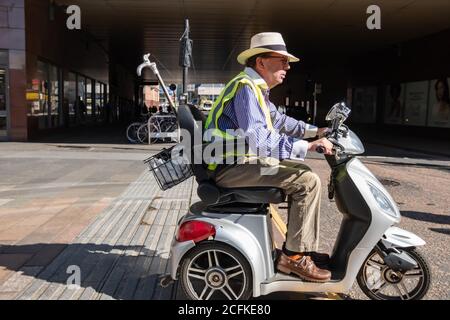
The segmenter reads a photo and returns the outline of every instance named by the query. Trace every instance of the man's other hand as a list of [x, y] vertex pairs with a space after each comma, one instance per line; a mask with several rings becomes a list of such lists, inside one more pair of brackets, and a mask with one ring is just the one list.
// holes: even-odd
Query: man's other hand
[[319, 139], [309, 143], [308, 146], [308, 151], [312, 151], [316, 152], [316, 149], [320, 146], [321, 146], [325, 149], [324, 154], [328, 155], [332, 155], [333, 153], [333, 145], [329, 140], [325, 138], [320, 138], [322, 139]]

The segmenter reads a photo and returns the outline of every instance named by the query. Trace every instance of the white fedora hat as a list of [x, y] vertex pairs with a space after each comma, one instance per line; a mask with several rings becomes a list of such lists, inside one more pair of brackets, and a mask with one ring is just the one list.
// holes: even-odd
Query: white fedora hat
[[286, 46], [281, 34], [274, 32], [265, 32], [263, 33], [259, 33], [255, 35], [251, 38], [250, 48], [242, 52], [238, 55], [237, 60], [240, 64], [245, 65], [247, 59], [253, 56], [261, 53], [270, 52], [275, 52], [288, 57], [290, 62], [298, 62], [299, 59], [287, 52]]

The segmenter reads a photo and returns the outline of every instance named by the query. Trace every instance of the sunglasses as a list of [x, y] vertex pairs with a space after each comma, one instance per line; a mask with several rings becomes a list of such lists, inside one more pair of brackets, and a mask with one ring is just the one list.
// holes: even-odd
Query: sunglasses
[[288, 66], [289, 64], [289, 59], [287, 57], [273, 56], [269, 55], [267, 56], [263, 56], [264, 59], [270, 59], [268, 58], [276, 59], [280, 59], [283, 65], [284, 65]]

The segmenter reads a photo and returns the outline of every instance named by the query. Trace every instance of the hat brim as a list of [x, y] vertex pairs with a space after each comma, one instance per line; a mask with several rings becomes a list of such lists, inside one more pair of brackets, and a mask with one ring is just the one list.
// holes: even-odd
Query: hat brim
[[247, 60], [251, 57], [260, 53], [273, 52], [283, 55], [289, 58], [289, 62], [296, 62], [300, 61], [300, 59], [285, 51], [281, 51], [273, 50], [265, 48], [253, 48], [245, 50], [238, 55], [237, 60], [240, 64], [245, 65]]

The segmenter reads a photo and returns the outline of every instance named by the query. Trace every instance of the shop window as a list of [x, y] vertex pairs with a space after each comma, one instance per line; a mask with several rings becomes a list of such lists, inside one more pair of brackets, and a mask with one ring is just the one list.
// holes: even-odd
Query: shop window
[[92, 79], [86, 78], [86, 103], [87, 115], [90, 116], [93, 114], [93, 106], [94, 100], [93, 87], [93, 83]]
[[32, 79], [31, 88], [29, 91], [29, 96], [31, 104], [31, 108], [30, 112], [31, 116], [38, 117], [38, 128], [40, 129], [56, 127], [61, 125], [62, 123], [60, 119], [61, 114], [60, 95], [60, 79], [58, 67], [48, 63], [38, 60], [37, 65], [36, 77]]
[[67, 74], [66, 72], [66, 77], [64, 83], [64, 97], [63, 102], [67, 111], [68, 115], [69, 125], [72, 125], [76, 123], [76, 110], [75, 106], [76, 102], [76, 74], [72, 73], [73, 72], [68, 72]]
[[38, 129], [43, 129], [48, 127], [48, 120], [49, 90], [49, 84], [48, 80], [49, 76], [48, 71], [48, 65], [42, 61], [38, 61], [37, 64], [38, 93], [38, 100], [33, 103], [32, 111], [32, 115], [39, 117], [38, 124]]
[[60, 90], [59, 71], [57, 67], [49, 64], [49, 108], [50, 116], [49, 114], [50, 127], [56, 127], [61, 124], [59, 119], [60, 113], [60, 101], [59, 96]]
[[6, 68], [0, 67], [0, 136], [6, 134], [7, 126], [7, 107], [6, 96], [7, 92], [6, 77]]
[[78, 95], [77, 100], [75, 106], [76, 112], [78, 119], [77, 123], [78, 122], [84, 122], [86, 119], [87, 112], [86, 105], [86, 79], [82, 76], [78, 75], [77, 77], [78, 89]]
[[102, 89], [102, 85], [100, 82], [96, 82], [95, 85], [95, 112], [97, 117], [99, 118], [101, 115], [101, 110], [103, 109], [104, 101], [103, 103]]

